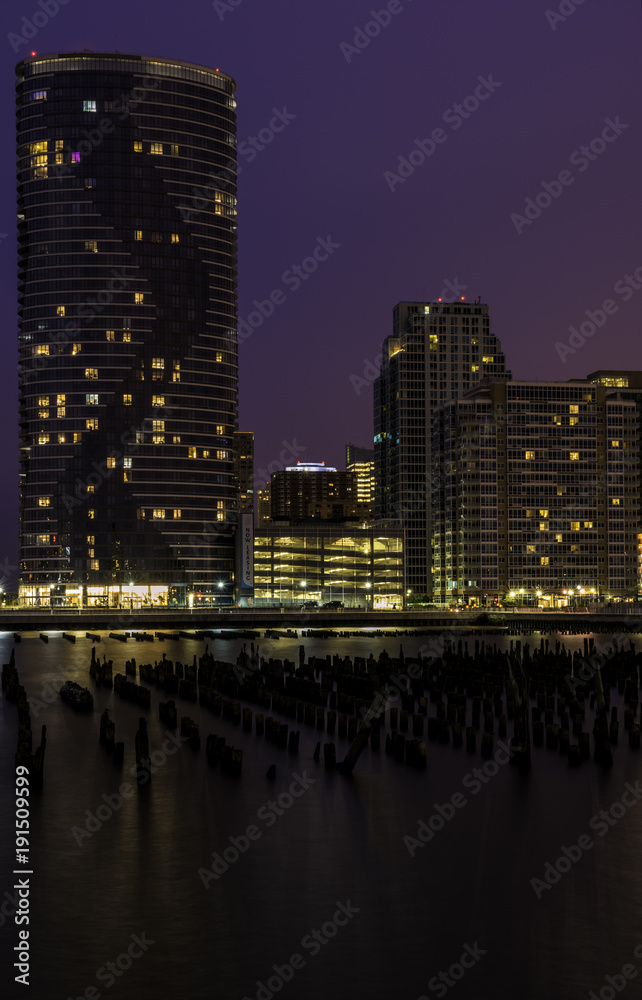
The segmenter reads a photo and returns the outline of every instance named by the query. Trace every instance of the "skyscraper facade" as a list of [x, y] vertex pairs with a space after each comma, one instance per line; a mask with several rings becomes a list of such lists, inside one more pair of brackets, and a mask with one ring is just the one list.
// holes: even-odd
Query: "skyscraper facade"
[[368, 514], [369, 518], [374, 518], [374, 450], [359, 447], [352, 444], [346, 444], [346, 471], [350, 472], [355, 476], [357, 501]]
[[393, 310], [393, 334], [384, 341], [380, 374], [375, 383], [374, 395], [375, 463], [375, 516], [378, 521], [401, 522], [405, 531], [406, 578], [407, 598], [410, 603], [432, 595], [432, 462], [433, 414], [437, 405], [460, 394], [485, 378], [510, 379], [500, 341], [491, 333], [488, 305], [463, 301], [453, 304], [437, 302], [400, 302]]
[[234, 79], [219, 71], [172, 60], [117, 54], [75, 53], [26, 59], [17, 66], [17, 122], [20, 313], [19, 346], [21, 467], [20, 596], [31, 603], [116, 604], [125, 590], [132, 603], [187, 603], [190, 593], [230, 591], [234, 564], [233, 521], [235, 508], [234, 435], [237, 428], [238, 355], [236, 329], [236, 114]]

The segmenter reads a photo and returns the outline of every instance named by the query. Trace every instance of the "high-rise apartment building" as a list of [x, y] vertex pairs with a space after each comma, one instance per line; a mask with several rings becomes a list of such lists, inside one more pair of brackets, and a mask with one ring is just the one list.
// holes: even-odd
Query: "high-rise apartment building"
[[262, 489], [257, 490], [257, 523], [259, 527], [265, 527], [270, 524], [271, 516], [271, 485], [268, 481]]
[[349, 443], [346, 447], [346, 470], [354, 475], [355, 479], [357, 501], [363, 511], [367, 511], [369, 518], [374, 518], [374, 450], [358, 447]]
[[432, 466], [433, 414], [436, 406], [461, 394], [485, 378], [510, 379], [500, 342], [491, 332], [488, 305], [463, 301], [453, 304], [437, 302], [400, 302], [393, 310], [393, 334], [384, 341], [380, 374], [375, 383], [374, 395], [375, 455], [375, 518], [383, 522], [401, 522], [405, 531], [406, 579], [409, 603], [432, 594]]
[[186, 603], [191, 593], [230, 593], [234, 562], [232, 511], [235, 507], [234, 436], [237, 427], [236, 244], [236, 123], [235, 82], [223, 72], [174, 60], [105, 53], [73, 53], [26, 59], [17, 66], [17, 134], [20, 306], [21, 596], [32, 604], [48, 603], [51, 591], [59, 604], [117, 604], [124, 589], [131, 603]]
[[240, 513], [254, 513], [254, 433], [237, 431], [234, 436], [235, 446], [234, 450], [235, 472], [238, 491]]
[[483, 604], [510, 596], [523, 603], [570, 604], [579, 598], [632, 597], [639, 593], [640, 471], [640, 392], [642, 373], [596, 374], [586, 381], [554, 382], [489, 382], [438, 408], [434, 431], [434, 500], [435, 599], [442, 603], [452, 601]]

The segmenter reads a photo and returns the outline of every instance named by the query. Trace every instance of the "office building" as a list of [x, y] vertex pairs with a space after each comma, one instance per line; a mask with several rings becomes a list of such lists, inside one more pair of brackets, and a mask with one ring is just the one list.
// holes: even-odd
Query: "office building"
[[269, 482], [265, 484], [264, 488], [257, 491], [257, 523], [259, 527], [265, 527], [271, 522], [271, 485]]
[[221, 71], [169, 59], [87, 52], [28, 58], [17, 65], [17, 121], [20, 318], [19, 340], [21, 481], [20, 594], [28, 604], [92, 604], [149, 603], [188, 604], [195, 594], [231, 595], [234, 563], [233, 514], [237, 506], [234, 458], [237, 423], [236, 251], [235, 82]]
[[234, 459], [235, 477], [238, 491], [239, 507], [239, 512], [253, 514], [254, 510], [254, 433], [237, 431], [234, 435]]
[[359, 503], [357, 498], [356, 477], [352, 472], [340, 471], [323, 463], [297, 463], [297, 465], [272, 474], [271, 481], [271, 521], [303, 522], [308, 520], [353, 521], [364, 521], [368, 519], [367, 505]]
[[355, 478], [357, 502], [363, 511], [367, 512], [369, 519], [374, 518], [374, 449], [369, 449], [358, 447], [349, 443], [346, 447], [346, 471], [351, 472]]
[[400, 302], [393, 310], [393, 333], [383, 343], [381, 370], [374, 387], [375, 514], [378, 523], [400, 522], [404, 525], [408, 599], [410, 603], [430, 600], [432, 593], [432, 470], [433, 413], [436, 406], [461, 394], [485, 378], [510, 379], [500, 342], [491, 332], [488, 305], [463, 301], [455, 304], [438, 302]]
[[491, 604], [494, 600], [555, 606], [637, 596], [639, 590], [640, 476], [640, 394], [597, 373], [587, 381], [551, 382], [490, 381], [466, 392], [462, 398], [441, 404], [436, 414], [434, 433], [434, 498], [435, 599], [440, 603]]

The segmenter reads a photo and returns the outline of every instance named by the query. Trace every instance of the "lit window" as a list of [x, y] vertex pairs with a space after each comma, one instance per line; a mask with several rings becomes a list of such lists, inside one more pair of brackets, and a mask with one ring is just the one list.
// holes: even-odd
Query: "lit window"
[[87, 554], [88, 557], [93, 558], [95, 554], [95, 548], [93, 547], [88, 547]]
[[135, 241], [142, 241], [143, 237], [143, 233], [142, 230], [135, 230], [134, 233], [134, 237]]
[[80, 152], [76, 151], [71, 153], [71, 163], [74, 164], [80, 163]]
[[113, 456], [108, 456], [107, 459], [107, 468], [115, 468], [116, 466], [116, 458]]
[[164, 370], [164, 359], [156, 357], [152, 359], [152, 368], [157, 369]]
[[569, 452], [569, 457], [571, 461], [578, 461], [579, 459], [579, 452]]
[[482, 360], [484, 364], [489, 364], [494, 362], [494, 356], [490, 355], [482, 356]]
[[216, 352], [216, 362], [221, 363], [223, 360], [223, 356], [222, 352]]
[[97, 112], [97, 104], [96, 100], [83, 100], [83, 112]]
[[135, 292], [134, 294], [134, 298], [135, 304], [143, 304], [144, 300], [144, 293], [140, 292]]
[[566, 486], [558, 486], [557, 489], [557, 496], [561, 496], [566, 494], [567, 490]]
[[134, 151], [137, 152], [142, 152], [143, 150], [143, 145], [141, 140], [135, 140], [134, 143]]
[[152, 395], [152, 407], [165, 407], [165, 395]]
[[32, 100], [47, 100], [47, 91], [42, 90], [40, 91], [34, 91], [32, 95]]
[[171, 236], [171, 243], [174, 244], [178, 244], [179, 242], [179, 234], [177, 233], [172, 233]]
[[92, 494], [95, 493], [95, 485], [93, 484], [87, 484], [86, 489], [88, 494]]
[[554, 414], [553, 419], [554, 424], [559, 425], [561, 425], [561, 418], [559, 415], [555, 415]]
[[57, 406], [60, 406], [65, 405], [66, 401], [66, 394], [57, 394], [56, 401]]
[[192, 446], [188, 448], [188, 457], [191, 458], [196, 458], [197, 456], [197, 448]]
[[217, 521], [223, 521], [225, 517], [224, 506], [224, 501], [217, 501]]
[[572, 531], [579, 531], [580, 529], [580, 522], [578, 521], [571, 521], [570, 523], [570, 527]]
[[99, 560], [97, 559], [91, 559], [90, 562], [90, 569], [93, 570], [99, 570]]
[[618, 498], [612, 498], [612, 505], [616, 506], [620, 505], [620, 499]]
[[534, 554], [536, 551], [536, 546], [533, 544], [527, 544], [526, 547], [526, 553], [529, 554]]
[[106, 337], [107, 341], [115, 341], [115, 331], [113, 330], [107, 330], [106, 333]]
[[210, 456], [210, 451], [209, 449], [205, 449], [204, 448], [202, 457], [205, 458], [209, 458]]
[[569, 407], [569, 413], [572, 414], [578, 414], [579, 412], [579, 405], [575, 404], [570, 404]]
[[92, 379], [98, 379], [98, 369], [94, 368], [85, 368], [85, 378]]
[[180, 362], [176, 360], [173, 363], [173, 382], [180, 382]]
[[66, 441], [66, 437], [64, 433], [59, 433], [58, 436], [58, 443], [63, 445]]
[[126, 405], [131, 405], [132, 403], [132, 395], [130, 394], [123, 394], [123, 404]]
[[591, 521], [585, 521], [584, 524], [584, 528], [587, 529], [592, 529], [593, 527], [593, 522]]
[[218, 450], [216, 453], [216, 458], [219, 460], [224, 460], [227, 458], [227, 454], [225, 450]]
[[36, 142], [29, 144], [29, 149], [30, 155], [43, 154], [47, 152], [48, 148], [48, 143], [46, 139], [42, 141]]
[[87, 535], [86, 537], [86, 541], [88, 545], [94, 545], [95, 543], [95, 536], [93, 535]]
[[533, 451], [525, 451], [525, 460], [534, 460], [535, 458], [535, 452]]
[[63, 404], [63, 406], [58, 406], [57, 409], [57, 418], [64, 418], [66, 414], [66, 408]]
[[548, 531], [550, 526], [548, 521], [541, 521], [539, 525], [539, 530], [542, 531]]
[[99, 423], [97, 418], [88, 418], [86, 421], [86, 429], [90, 431], [98, 430]]
[[125, 457], [123, 461], [124, 468], [129, 469], [131, 469], [132, 465], [132, 458], [130, 457]]
[[174, 509], [173, 512], [173, 516], [176, 520], [177, 519], [181, 518], [182, 514], [182, 513], [181, 509]]
[[556, 534], [555, 538], [556, 542], [560, 543], [563, 542], [563, 536], [560, 532], [559, 534]]
[[164, 434], [152, 434], [152, 444], [165, 444], [165, 438]]
[[125, 329], [124, 331], [123, 329], [123, 342], [131, 342], [131, 333], [129, 329]]
[[39, 506], [43, 507], [47, 507], [50, 506], [50, 497], [46, 496], [39, 498]]
[[94, 510], [89, 509], [87, 512], [87, 516], [91, 522], [92, 521], [93, 521], [96, 516], [96, 511]]
[[611, 442], [611, 446], [614, 448], [619, 448], [620, 443], [619, 440], [612, 440]]
[[76, 355], [80, 353], [81, 351], [81, 347], [82, 347], [81, 343], [75, 343], [73, 344], [72, 345], [72, 355]]
[[49, 355], [49, 345], [38, 345], [35, 349], [35, 353], [38, 355]]
[[81, 435], [78, 431], [73, 434], [73, 444], [75, 444], [79, 443], [81, 439]]
[[38, 413], [39, 419], [48, 419], [49, 415], [49, 413], [48, 409], [40, 409]]
[[540, 564], [543, 566], [548, 566], [549, 564], [549, 557], [547, 556], [542, 556], [540, 559]]
[[539, 512], [540, 517], [544, 518], [548, 518], [549, 516], [549, 511], [546, 509], [540, 509]]
[[56, 310], [56, 314], [60, 317], [64, 317], [65, 315], [65, 305], [60, 305], [62, 306], [58, 306]]
[[85, 251], [90, 252], [96, 253], [98, 251], [97, 240], [86, 240], [85, 243]]
[[150, 145], [150, 153], [159, 155], [163, 155], [163, 143], [153, 142]]
[[475, 373], [480, 371], [480, 366], [477, 364], [475, 364], [471, 366], [471, 372]]
[[180, 444], [181, 442], [181, 438], [179, 435], [175, 435], [174, 437], [173, 435], [173, 444]]
[[165, 509], [153, 509], [153, 518], [156, 519], [164, 519], [165, 517]]
[[38, 405], [41, 406], [49, 406], [49, 396], [42, 396], [38, 398]]
[[145, 509], [143, 508], [137, 508], [137, 519], [145, 519]]
[[569, 419], [569, 425], [571, 426], [575, 426], [579, 424], [579, 417], [577, 416], [570, 416]]
[[179, 154], [179, 149], [178, 145], [174, 144], [173, 143], [170, 147], [172, 157], [173, 156], [178, 156]]
[[217, 425], [216, 428], [216, 434], [221, 437], [224, 433], [224, 426], [222, 425]]
[[38, 444], [40, 445], [44, 445], [49, 443], [49, 435], [44, 433], [40, 433], [38, 437]]
[[131, 472], [126, 470], [123, 473], [123, 481], [127, 483], [132, 481], [131, 478]]

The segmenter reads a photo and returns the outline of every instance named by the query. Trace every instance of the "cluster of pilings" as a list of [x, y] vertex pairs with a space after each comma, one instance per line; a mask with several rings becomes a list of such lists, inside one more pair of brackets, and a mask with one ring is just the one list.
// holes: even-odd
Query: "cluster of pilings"
[[151, 701], [151, 694], [150, 689], [129, 680], [122, 674], [116, 674], [114, 681], [114, 691], [122, 698], [144, 708], [149, 709]]
[[226, 743], [225, 738], [214, 733], [208, 735], [206, 742], [206, 754], [209, 765], [213, 765], [220, 762], [223, 772], [227, 773], [233, 776], [240, 776], [242, 769], [243, 751]]
[[115, 724], [109, 717], [109, 713], [106, 708], [101, 715], [99, 741], [104, 746], [107, 753], [112, 756], [112, 759], [115, 765], [122, 766], [124, 758], [124, 741], [115, 742]]
[[193, 750], [196, 750], [200, 749], [201, 744], [198, 724], [188, 717], [181, 717], [180, 724], [180, 733], [181, 737], [188, 739], [190, 745]]
[[43, 778], [44, 759], [46, 746], [46, 725], [41, 726], [41, 742], [34, 752], [32, 752], [33, 739], [32, 735], [29, 705], [24, 687], [20, 684], [18, 672], [15, 663], [15, 654], [12, 648], [9, 664], [2, 665], [1, 686], [7, 700], [17, 705], [18, 713], [18, 724], [17, 745], [15, 757], [15, 765], [27, 767], [29, 775], [29, 788], [37, 788], [42, 786]]
[[103, 686], [109, 689], [113, 689], [113, 661], [107, 660], [104, 655], [102, 664], [99, 657], [96, 657], [96, 652], [95, 647], [92, 647], [92, 655], [89, 672], [97, 687]]

